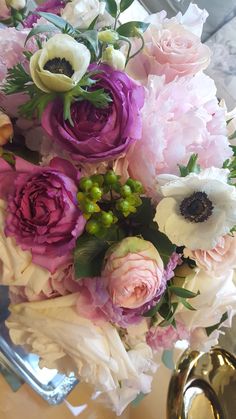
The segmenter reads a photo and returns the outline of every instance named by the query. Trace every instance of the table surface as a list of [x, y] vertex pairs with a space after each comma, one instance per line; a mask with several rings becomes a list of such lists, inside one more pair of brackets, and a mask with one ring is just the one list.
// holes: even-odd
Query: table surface
[[[0, 419], [70, 419], [79, 417], [79, 419], [116, 419], [116, 415], [96, 400], [91, 400], [92, 390], [88, 384], [80, 384], [73, 390], [62, 404], [57, 406], [50, 406], [25, 383], [15, 394], [0, 374]], [[166, 419], [165, 407], [168, 385], [171, 371], [161, 365], [155, 374], [152, 389], [152, 393], [146, 396], [136, 407], [131, 406], [118, 418], [123, 419], [143, 419], [144, 417], [150, 419]]]

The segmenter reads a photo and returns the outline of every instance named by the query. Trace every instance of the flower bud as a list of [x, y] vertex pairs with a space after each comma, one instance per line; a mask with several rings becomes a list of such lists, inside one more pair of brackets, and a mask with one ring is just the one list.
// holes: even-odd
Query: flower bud
[[102, 55], [102, 62], [107, 64], [114, 68], [116, 70], [124, 70], [126, 61], [126, 59], [123, 53], [119, 50], [114, 49], [113, 46], [108, 46], [105, 50]]
[[107, 30], [109, 29], [102, 31], [98, 33], [98, 37], [99, 41], [110, 44], [113, 44], [119, 40], [119, 36], [118, 33], [112, 30]]
[[16, 10], [20, 10], [24, 8], [26, 5], [26, 0], [6, 0], [6, 2], [7, 6], [12, 8]]
[[13, 127], [10, 119], [6, 114], [1, 111], [0, 112], [0, 146], [2, 146], [4, 145], [12, 138], [13, 134]]

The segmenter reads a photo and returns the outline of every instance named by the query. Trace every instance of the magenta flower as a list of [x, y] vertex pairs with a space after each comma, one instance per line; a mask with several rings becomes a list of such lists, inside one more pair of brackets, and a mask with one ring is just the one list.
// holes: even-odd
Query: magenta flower
[[71, 252], [75, 246], [76, 239], [83, 232], [85, 221], [78, 207], [76, 198], [77, 190], [78, 173], [68, 161], [62, 159], [56, 158], [51, 161], [49, 167], [39, 167], [31, 164], [19, 158], [16, 158], [15, 172], [4, 160], [0, 160], [0, 196], [7, 201], [7, 210], [5, 232], [6, 236], [10, 236], [15, 238], [16, 242], [22, 249], [31, 251], [33, 262], [47, 269], [53, 273], [58, 268], [68, 262], [71, 257]]
[[63, 0], [48, 0], [41, 5], [37, 7], [33, 13], [29, 14], [23, 23], [23, 26], [27, 28], [32, 28], [35, 23], [37, 23], [38, 19], [40, 19], [40, 16], [36, 13], [39, 12], [49, 12], [54, 14], [59, 15], [62, 9], [65, 5], [65, 1]]
[[89, 70], [98, 70], [102, 72], [93, 77], [99, 80], [98, 81], [95, 88], [102, 88], [111, 95], [112, 101], [107, 108], [97, 108], [87, 101], [78, 101], [73, 104], [71, 108], [71, 115], [74, 126], [71, 125], [69, 121], [65, 121], [63, 117], [63, 108], [61, 100], [58, 99], [50, 103], [45, 110], [42, 117], [42, 125], [46, 132], [56, 141], [61, 145], [62, 149], [70, 153], [72, 159], [85, 162], [94, 162], [111, 159], [115, 158], [124, 152], [132, 143], [141, 138], [141, 128], [142, 128], [140, 111], [144, 102], [144, 88], [138, 85], [124, 73], [120, 71], [116, 71], [107, 65], [92, 65]]

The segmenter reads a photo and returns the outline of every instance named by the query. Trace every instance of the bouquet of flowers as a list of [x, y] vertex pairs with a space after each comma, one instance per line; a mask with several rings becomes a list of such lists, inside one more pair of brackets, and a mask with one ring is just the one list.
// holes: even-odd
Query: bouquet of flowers
[[218, 341], [221, 326], [229, 326], [236, 309], [236, 237], [234, 233], [236, 222], [236, 149], [235, 145], [236, 111], [228, 113], [225, 104], [217, 100], [215, 82], [204, 73], [210, 61], [210, 49], [199, 40], [208, 13], [191, 4], [185, 14], [168, 19], [165, 12], [150, 15], [145, 21], [132, 21], [120, 24], [120, 16], [132, 4], [132, 0], [85, 0], [48, 0], [29, 13], [23, 0], [4, 1], [1, 6], [0, 53], [1, 112], [0, 117], [0, 283], [9, 287], [11, 303], [7, 323], [12, 341], [39, 355], [41, 365], [68, 373], [73, 371], [82, 380], [89, 382], [108, 399], [118, 415], [141, 393], [151, 392], [152, 373], [157, 369], [152, 354], [173, 348], [178, 340], [186, 340], [196, 350], [207, 350]]

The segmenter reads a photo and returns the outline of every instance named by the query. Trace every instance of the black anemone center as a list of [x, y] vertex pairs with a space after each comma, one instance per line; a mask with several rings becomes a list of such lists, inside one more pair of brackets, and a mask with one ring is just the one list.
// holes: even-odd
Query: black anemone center
[[197, 223], [206, 221], [212, 214], [212, 212], [214, 208], [212, 203], [205, 192], [194, 192], [192, 195], [186, 198], [181, 202], [180, 207], [180, 211], [183, 216], [189, 221]]
[[44, 69], [51, 72], [52, 73], [59, 74], [63, 74], [71, 78], [74, 73], [74, 71], [69, 61], [68, 61], [64, 58], [61, 59], [61, 58], [56, 57], [46, 62], [45, 66], [44, 64]]

